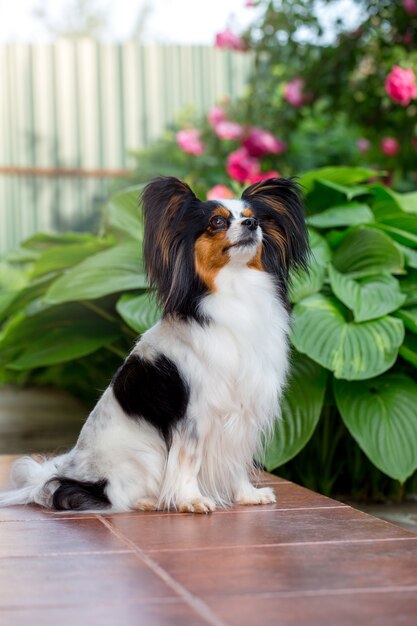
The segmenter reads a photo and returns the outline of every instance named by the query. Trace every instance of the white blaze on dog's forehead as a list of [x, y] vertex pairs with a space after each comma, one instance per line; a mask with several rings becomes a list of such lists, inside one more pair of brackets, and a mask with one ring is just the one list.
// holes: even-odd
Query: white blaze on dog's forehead
[[246, 204], [242, 200], [238, 199], [220, 199], [215, 201], [219, 202], [223, 206], [230, 211], [232, 215], [235, 219], [239, 219], [242, 215], [242, 211], [246, 208]]

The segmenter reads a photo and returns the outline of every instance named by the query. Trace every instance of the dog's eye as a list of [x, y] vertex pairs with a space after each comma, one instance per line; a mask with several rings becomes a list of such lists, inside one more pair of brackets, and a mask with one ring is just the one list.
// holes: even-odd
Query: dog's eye
[[225, 218], [221, 216], [213, 216], [210, 220], [210, 225], [215, 228], [221, 228], [225, 227], [227, 223]]

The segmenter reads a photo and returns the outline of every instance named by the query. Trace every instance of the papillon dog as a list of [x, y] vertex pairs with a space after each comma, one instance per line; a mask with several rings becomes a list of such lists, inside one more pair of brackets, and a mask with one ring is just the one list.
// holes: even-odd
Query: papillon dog
[[253, 184], [243, 192], [241, 199], [200, 201], [187, 184], [173, 177], [158, 177], [146, 186], [142, 195], [144, 215], [144, 261], [149, 282], [163, 309], [162, 319], [142, 335], [113, 378], [84, 425], [74, 449], [65, 454], [38, 462], [30, 457], [18, 460], [10, 473], [15, 489], [0, 495], [0, 505], [35, 503], [57, 510], [93, 511], [172, 510], [205, 514], [234, 503], [242, 505], [268, 504], [276, 501], [273, 489], [255, 487], [251, 481], [254, 459], [279, 417], [279, 404], [288, 371], [288, 336], [290, 319], [287, 292], [290, 270], [307, 267], [308, 241], [299, 189], [293, 181], [275, 178]]

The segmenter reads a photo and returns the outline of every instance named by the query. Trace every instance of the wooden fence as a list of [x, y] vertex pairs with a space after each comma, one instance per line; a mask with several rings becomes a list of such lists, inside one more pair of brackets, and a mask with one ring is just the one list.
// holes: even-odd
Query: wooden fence
[[129, 152], [149, 145], [173, 122], [184, 108], [191, 107], [198, 113], [206, 112], [212, 104], [224, 97], [233, 99], [243, 93], [251, 70], [251, 55], [220, 50], [206, 46], [173, 46], [125, 44], [101, 44], [89, 40], [63, 41], [48, 45], [0, 45], [0, 253], [17, 245], [19, 241], [40, 229], [64, 229], [90, 223], [108, 192], [109, 180], [124, 173], [130, 166]]

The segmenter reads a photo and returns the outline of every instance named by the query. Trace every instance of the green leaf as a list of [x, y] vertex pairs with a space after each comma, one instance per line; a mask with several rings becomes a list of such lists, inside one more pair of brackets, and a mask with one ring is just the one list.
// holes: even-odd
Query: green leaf
[[334, 299], [317, 293], [295, 305], [293, 312], [292, 341], [297, 350], [307, 355], [318, 363], [334, 372], [335, 377], [351, 380], [366, 379], [377, 375], [389, 369], [395, 361], [404, 336], [404, 329], [401, 320], [387, 316], [367, 322], [357, 323], [349, 320], [348, 310]]
[[410, 193], [398, 194], [399, 198], [399, 202], [401, 207], [405, 212], [417, 215], [417, 192], [408, 192]]
[[0, 362], [13, 369], [29, 369], [68, 361], [94, 352], [99, 348], [112, 342], [120, 336], [120, 331], [117, 324], [103, 319], [79, 304], [73, 304], [50, 308], [31, 316], [18, 315], [6, 328], [0, 337]]
[[374, 197], [374, 202], [373, 204], [376, 211], [396, 212], [401, 211], [412, 214], [417, 214], [417, 192], [403, 193], [401, 194], [396, 192], [391, 189], [380, 184], [371, 185]]
[[412, 308], [401, 309], [394, 314], [399, 318], [403, 320], [405, 327], [411, 331], [417, 334], [417, 307]]
[[400, 348], [399, 353], [403, 359], [407, 360], [410, 363], [417, 368], [417, 335], [413, 334], [407, 332], [404, 339], [402, 346]]
[[376, 276], [362, 278], [355, 280], [345, 275], [338, 272], [331, 266], [329, 268], [329, 275], [333, 292], [345, 305], [353, 311], [356, 322], [360, 322], [374, 319], [385, 315], [399, 308], [404, 302], [406, 297], [400, 290], [399, 283], [396, 279], [389, 275], [384, 274]]
[[402, 292], [406, 294], [405, 306], [410, 306], [417, 305], [417, 270], [412, 269], [408, 271], [407, 275], [399, 278], [400, 286]]
[[377, 468], [392, 478], [403, 482], [417, 469], [417, 421], [416, 417], [417, 395], [417, 384], [405, 375], [393, 373], [362, 382], [348, 382], [334, 380], [334, 389], [336, 402], [345, 425], [360, 447]]
[[101, 251], [109, 248], [114, 244], [114, 240], [110, 237], [101, 239], [95, 237], [91, 237], [81, 243], [76, 243], [63, 246], [59, 245], [50, 248], [45, 251], [39, 256], [34, 265], [32, 272], [32, 277], [37, 277], [48, 273], [62, 270], [73, 266]]
[[88, 233], [79, 233], [69, 232], [61, 234], [52, 234], [40, 232], [31, 237], [23, 242], [22, 246], [30, 250], [40, 251], [41, 252], [52, 247], [79, 244], [85, 243], [91, 240], [92, 235]]
[[45, 301], [50, 304], [81, 300], [95, 299], [113, 293], [118, 293], [126, 290], [143, 289], [148, 286], [143, 272], [139, 256], [138, 244], [134, 242], [126, 242], [91, 257], [68, 271], [54, 282], [46, 294]]
[[383, 222], [382, 221], [375, 224], [375, 228], [379, 229], [391, 236], [394, 240], [404, 245], [416, 248], [417, 246], [417, 217], [412, 215], [403, 215], [390, 218], [385, 218]]
[[315, 181], [323, 179], [340, 185], [354, 185], [358, 183], [366, 181], [376, 174], [375, 170], [357, 167], [352, 167], [337, 166], [333, 167], [323, 167], [303, 174], [299, 179], [300, 184], [302, 185], [307, 192], [312, 189]]
[[120, 236], [126, 237], [137, 240], [141, 240], [143, 231], [141, 217], [141, 212], [139, 206], [139, 200], [140, 194], [144, 185], [137, 185], [124, 190], [112, 196], [106, 206], [105, 211], [106, 219], [109, 230]]
[[399, 249], [403, 253], [405, 260], [405, 262], [406, 266], [411, 267], [417, 269], [417, 250], [404, 246], [400, 244], [397, 244]]
[[318, 292], [322, 288], [326, 273], [326, 266], [330, 260], [331, 256], [330, 249], [325, 239], [314, 230], [309, 229], [309, 235], [311, 251], [311, 257], [308, 272], [304, 271], [294, 272], [291, 277], [289, 296], [291, 302], [295, 303], [314, 293]]
[[342, 226], [351, 226], [370, 223], [374, 222], [374, 216], [371, 210], [366, 204], [354, 203], [349, 203], [343, 205], [332, 207], [307, 218], [307, 222], [308, 224], [317, 228], [334, 228]]
[[352, 276], [364, 276], [386, 272], [398, 272], [403, 269], [404, 263], [403, 255], [392, 240], [385, 234], [374, 228], [360, 227], [348, 235], [334, 252], [333, 263], [337, 270], [343, 273], [348, 273]]
[[292, 273], [290, 282], [289, 293], [289, 299], [291, 303], [296, 303], [302, 300], [308, 296], [321, 290], [327, 270], [325, 266], [319, 264], [313, 260], [310, 264], [309, 271], [304, 271], [304, 270]]
[[54, 279], [54, 277], [50, 275], [46, 275], [32, 280], [26, 287], [15, 293], [8, 306], [3, 309], [0, 317], [0, 321], [5, 319], [24, 309], [38, 298], [44, 295]]
[[150, 291], [140, 295], [126, 294], [119, 299], [116, 306], [117, 311], [125, 322], [134, 330], [139, 333], [143, 333], [154, 325], [162, 317], [162, 311], [151, 294]]
[[316, 231], [311, 228], [308, 229], [310, 248], [311, 248], [312, 258], [319, 264], [325, 266], [330, 262], [332, 255], [330, 248], [325, 238]]
[[282, 417], [276, 424], [272, 438], [268, 444], [262, 461], [269, 472], [291, 459], [304, 447], [311, 437], [319, 420], [324, 398], [327, 376], [327, 372], [313, 361], [302, 355], [295, 353], [293, 361], [289, 383], [284, 395], [282, 403]]

